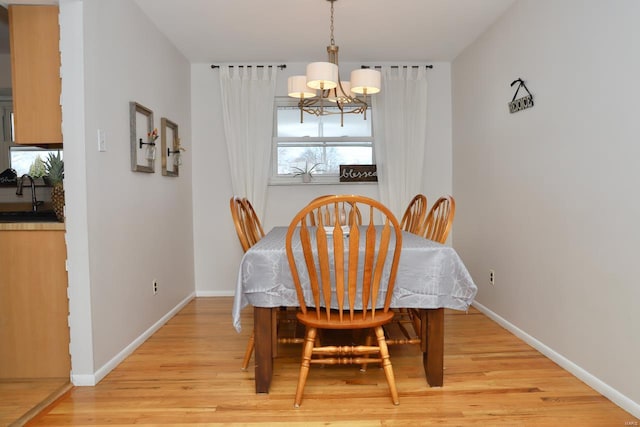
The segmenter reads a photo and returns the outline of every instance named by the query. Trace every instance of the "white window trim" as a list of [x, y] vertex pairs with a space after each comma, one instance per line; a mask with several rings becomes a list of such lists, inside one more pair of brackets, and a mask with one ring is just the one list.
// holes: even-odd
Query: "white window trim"
[[[278, 129], [277, 116], [277, 111], [279, 106], [285, 106], [290, 107], [294, 101], [290, 98], [280, 97], [276, 97], [275, 102], [273, 125], [274, 133], [272, 140], [271, 171], [268, 186], [289, 185], [339, 185], [344, 184], [351, 185], [355, 184], [372, 185], [377, 185], [377, 181], [361, 182], [340, 182], [339, 178], [339, 174], [314, 174], [311, 182], [303, 183], [301, 176], [283, 175], [278, 175], [277, 151], [279, 142], [289, 142], [330, 143], [326, 146], [342, 145], [339, 143], [344, 143], [355, 142], [349, 146], [371, 146], [372, 150], [372, 160], [374, 164], [376, 163], [375, 154], [375, 138], [372, 127], [372, 136], [348, 137], [278, 137], [275, 135]], [[371, 111], [368, 111], [368, 115], [367, 120], [373, 120]], [[371, 144], [358, 144], [364, 140], [371, 141]]]

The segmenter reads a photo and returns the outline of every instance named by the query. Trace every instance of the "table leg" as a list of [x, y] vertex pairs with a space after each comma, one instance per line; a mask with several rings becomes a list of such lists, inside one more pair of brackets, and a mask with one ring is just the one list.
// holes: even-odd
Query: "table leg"
[[420, 330], [421, 344], [421, 349], [423, 353], [423, 364], [427, 381], [431, 387], [442, 386], [443, 382], [444, 334], [444, 308], [439, 308], [435, 309], [420, 309], [421, 326]]
[[255, 379], [256, 393], [268, 393], [273, 373], [273, 340], [275, 339], [273, 322], [274, 316], [271, 308], [254, 307], [254, 324], [255, 346]]

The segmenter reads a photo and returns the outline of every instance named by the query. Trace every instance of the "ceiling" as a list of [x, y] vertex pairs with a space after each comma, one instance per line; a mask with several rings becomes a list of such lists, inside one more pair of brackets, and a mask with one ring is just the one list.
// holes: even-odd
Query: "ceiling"
[[[323, 61], [327, 58], [326, 47], [329, 43], [330, 2], [323, 0], [207, 0], [134, 0], [191, 63], [267, 63]], [[334, 30], [335, 44], [340, 47], [340, 61], [345, 62], [402, 62], [451, 61], [504, 13], [514, 0], [336, 0]]]
[[[321, 61], [326, 60], [326, 47], [329, 43], [330, 2], [322, 0], [208, 0], [133, 0], [191, 63], [248, 63], [265, 62], [269, 63]], [[408, 62], [451, 61], [504, 13], [514, 0], [336, 0], [335, 5], [334, 37], [336, 45], [340, 46], [340, 61], [345, 62]], [[0, 53], [8, 53], [8, 27], [0, 20]], [[53, 0], [8, 0], [0, 3], [58, 3]]]

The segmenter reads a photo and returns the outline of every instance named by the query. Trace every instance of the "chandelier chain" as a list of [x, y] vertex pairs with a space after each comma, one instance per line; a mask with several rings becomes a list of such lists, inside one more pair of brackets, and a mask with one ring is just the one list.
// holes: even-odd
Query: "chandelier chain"
[[335, 46], [334, 33], [334, 4], [335, 0], [329, 0], [331, 4], [330, 11], [330, 42], [331, 46]]
[[[378, 93], [380, 89], [380, 72], [375, 70], [355, 70], [351, 72], [351, 83], [341, 81], [338, 70], [338, 48], [335, 44], [334, 31], [334, 3], [338, 0], [326, 0], [330, 3], [330, 46], [327, 46], [328, 62], [314, 62], [307, 65], [307, 75], [291, 76], [288, 80], [288, 95], [298, 100], [298, 107], [300, 111], [300, 123], [303, 123], [303, 116], [305, 112], [319, 117], [334, 114], [340, 114], [340, 124], [344, 127], [343, 114], [362, 114], [365, 121], [367, 117], [367, 95]], [[324, 101], [332, 102], [325, 108]], [[364, 95], [358, 99], [358, 94]], [[329, 105], [336, 105], [329, 109]]]

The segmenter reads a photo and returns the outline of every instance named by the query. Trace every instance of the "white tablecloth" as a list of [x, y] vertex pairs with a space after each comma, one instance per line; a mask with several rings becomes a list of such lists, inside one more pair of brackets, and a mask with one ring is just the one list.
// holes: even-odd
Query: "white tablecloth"
[[[391, 303], [392, 308], [448, 308], [466, 311], [477, 293], [477, 288], [462, 261], [453, 248], [423, 238], [403, 231], [402, 251]], [[243, 256], [239, 271], [232, 314], [234, 326], [237, 331], [241, 331], [240, 311], [249, 304], [260, 307], [298, 306], [298, 301], [286, 255], [285, 242], [287, 227], [275, 227]], [[299, 248], [302, 259], [302, 252], [298, 245], [294, 245], [294, 250]]]

